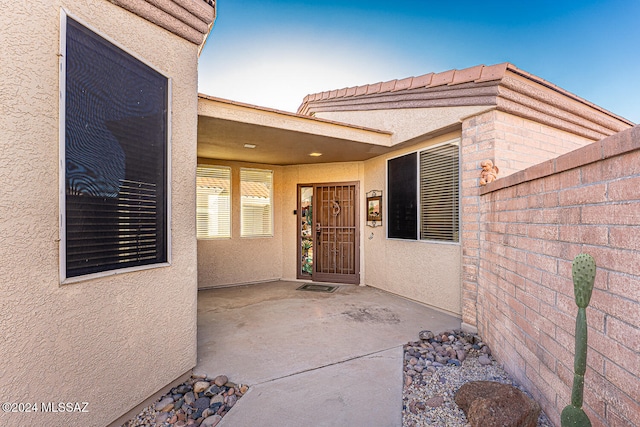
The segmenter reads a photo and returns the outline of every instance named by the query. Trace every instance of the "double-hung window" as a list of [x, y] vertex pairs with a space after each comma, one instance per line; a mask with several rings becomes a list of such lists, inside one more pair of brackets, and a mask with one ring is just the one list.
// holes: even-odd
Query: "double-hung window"
[[273, 170], [249, 169], [242, 168], [240, 171], [241, 191], [241, 237], [268, 237], [273, 236]]
[[387, 188], [388, 192], [387, 213], [388, 237], [400, 239], [459, 242], [459, 141], [455, 140], [388, 160], [387, 169]]
[[197, 167], [197, 238], [201, 239], [214, 238], [227, 238], [231, 237], [231, 169], [227, 167], [203, 165]]
[[63, 13], [61, 47], [62, 58], [61, 75], [61, 153], [63, 168], [61, 172], [61, 280], [127, 268], [138, 268], [169, 262], [169, 228], [168, 207], [170, 198], [168, 182], [169, 110], [170, 87], [168, 78]]

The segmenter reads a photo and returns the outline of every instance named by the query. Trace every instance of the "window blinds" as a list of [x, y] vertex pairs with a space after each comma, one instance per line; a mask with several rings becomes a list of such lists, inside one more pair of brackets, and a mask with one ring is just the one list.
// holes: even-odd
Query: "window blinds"
[[241, 237], [269, 237], [273, 235], [273, 171], [269, 170], [249, 169], [240, 169], [241, 191]]
[[440, 145], [420, 153], [420, 238], [424, 240], [459, 241], [459, 147], [457, 142]]
[[227, 238], [231, 236], [231, 169], [227, 167], [213, 166], [197, 166], [197, 187], [196, 191], [197, 201], [197, 238]]

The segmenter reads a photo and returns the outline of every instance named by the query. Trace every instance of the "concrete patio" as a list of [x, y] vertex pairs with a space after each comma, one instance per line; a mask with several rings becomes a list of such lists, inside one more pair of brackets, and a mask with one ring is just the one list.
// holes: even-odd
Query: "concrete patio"
[[198, 297], [198, 361], [194, 372], [212, 375], [225, 374], [234, 382], [250, 385], [250, 390], [223, 419], [219, 426], [402, 426], [402, 344], [416, 339], [419, 331], [425, 329], [436, 331], [460, 327], [460, 319], [374, 288], [341, 284], [333, 294], [296, 290], [304, 283], [287, 281], [257, 284], [200, 291]]

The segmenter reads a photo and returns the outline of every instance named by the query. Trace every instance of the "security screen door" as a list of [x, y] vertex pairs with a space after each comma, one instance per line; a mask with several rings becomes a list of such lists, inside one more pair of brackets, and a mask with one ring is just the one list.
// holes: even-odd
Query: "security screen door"
[[314, 184], [313, 219], [314, 227], [313, 274], [313, 281], [359, 284], [359, 198], [357, 182]]

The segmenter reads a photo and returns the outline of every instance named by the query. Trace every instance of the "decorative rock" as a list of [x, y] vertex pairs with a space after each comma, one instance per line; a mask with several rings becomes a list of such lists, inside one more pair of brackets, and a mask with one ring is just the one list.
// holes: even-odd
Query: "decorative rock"
[[202, 427], [214, 427], [219, 423], [222, 418], [220, 415], [212, 415], [204, 419], [200, 425]]
[[184, 404], [184, 400], [183, 398], [179, 398], [174, 404], [174, 408], [175, 410], [179, 410], [182, 406]]
[[205, 391], [210, 385], [210, 383], [206, 381], [199, 381], [195, 383], [193, 387], [193, 391], [196, 393], [199, 393]]
[[229, 396], [225, 399], [225, 401], [226, 405], [230, 408], [234, 406], [236, 404], [237, 400], [237, 396], [233, 395]]
[[405, 379], [405, 384], [406, 386], [410, 386], [411, 385], [413, 381], [411, 376], [406, 376]]
[[240, 388], [240, 392], [243, 396], [248, 390], [250, 388], [246, 385], [242, 385]]
[[189, 392], [185, 394], [184, 399], [184, 403], [187, 405], [194, 405], [192, 404], [196, 401], [195, 396], [193, 392]]
[[422, 340], [429, 340], [434, 338], [434, 335], [432, 331], [426, 330], [422, 330], [424, 331], [419, 332], [419, 338]]
[[227, 376], [223, 375], [218, 375], [214, 380], [215, 385], [221, 387], [223, 386], [229, 381]]
[[206, 397], [201, 397], [196, 400], [194, 404], [195, 407], [203, 411], [210, 406], [210, 399]]
[[482, 365], [489, 365], [492, 363], [490, 359], [490, 358], [485, 355], [481, 355], [480, 357], [479, 355], [478, 362]]
[[214, 384], [207, 388], [204, 392], [204, 396], [208, 397], [212, 397], [224, 391], [222, 388]]
[[434, 396], [424, 402], [425, 405], [433, 408], [442, 406], [444, 403], [444, 398], [441, 396]]
[[451, 365], [460, 366], [461, 366], [461, 362], [457, 359], [452, 359], [454, 358], [447, 360], [447, 364]]
[[192, 387], [186, 384], [182, 384], [176, 388], [176, 392], [184, 395], [185, 394], [192, 390]]
[[210, 401], [210, 405], [213, 405], [217, 403], [224, 403], [224, 396], [220, 394], [213, 396]]
[[539, 405], [514, 386], [490, 381], [473, 381], [462, 385], [455, 396], [455, 402], [465, 413], [468, 421], [472, 427], [536, 427], [541, 409]]
[[206, 418], [210, 416], [210, 415], [214, 415], [216, 412], [209, 407], [204, 410], [203, 409], [202, 416], [204, 418]]
[[463, 362], [466, 358], [467, 353], [463, 350], [456, 350], [456, 354], [457, 358], [460, 362]]
[[[173, 405], [174, 401], [171, 397], [164, 397], [164, 398], [155, 404], [155, 409], [158, 411], [168, 412], [169, 410], [173, 409]], [[168, 409], [164, 410], [166, 409], [164, 408], [170, 408]]]

